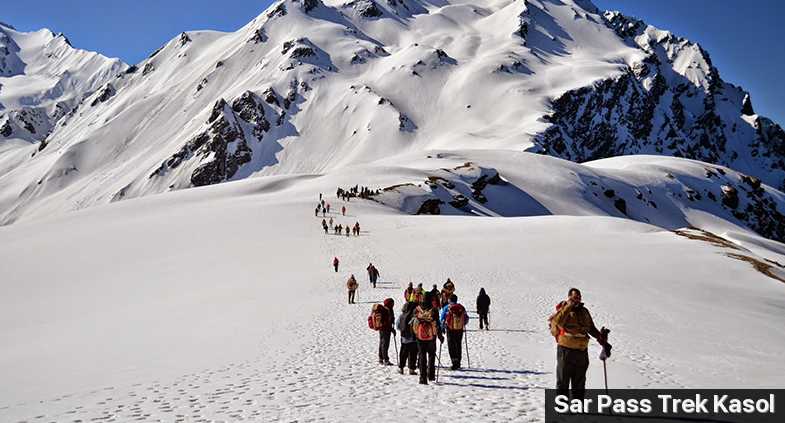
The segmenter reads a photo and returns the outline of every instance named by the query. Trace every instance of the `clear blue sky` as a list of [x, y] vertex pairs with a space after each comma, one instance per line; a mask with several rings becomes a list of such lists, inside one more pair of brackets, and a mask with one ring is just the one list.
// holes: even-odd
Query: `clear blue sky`
[[[751, 93], [756, 112], [772, 117], [781, 124], [785, 124], [785, 85], [779, 81], [785, 69], [785, 1], [775, 0], [742, 1], [738, 0], [594, 0], [599, 9], [614, 9], [640, 18], [653, 25], [698, 42], [709, 52], [723, 79], [742, 86]], [[231, 31], [241, 27], [263, 11], [273, 0], [137, 0], [127, 1], [105, 0], [38, 0], [34, 2], [6, 1], [0, 9], [0, 20], [26, 31], [46, 27], [55, 32], [64, 32], [75, 47], [97, 51], [112, 57], [119, 57], [129, 63], [136, 63], [182, 31], [204, 29]]]

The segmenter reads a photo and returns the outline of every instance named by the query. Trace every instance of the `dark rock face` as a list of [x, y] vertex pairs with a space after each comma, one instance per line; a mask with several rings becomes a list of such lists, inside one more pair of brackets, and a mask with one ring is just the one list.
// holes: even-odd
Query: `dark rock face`
[[190, 37], [184, 32], [180, 34], [179, 40], [179, 44], [181, 47], [184, 46], [192, 41]]
[[149, 62], [144, 67], [142, 73], [143, 76], [147, 75], [155, 70], [155, 65], [154, 67], [153, 63]]
[[350, 3], [360, 16], [368, 18], [372, 18], [381, 17], [383, 13], [378, 6], [373, 0], [361, 0]]
[[303, 9], [306, 13], [311, 11], [321, 5], [321, 1], [317, 0], [302, 0], [303, 8]]
[[[699, 46], [681, 38], [670, 36], [655, 40], [647, 39], [645, 23], [611, 12], [605, 14], [606, 24], [629, 43], [647, 52], [646, 59], [629, 67], [618, 76], [596, 82], [592, 85], [570, 91], [551, 101], [552, 113], [543, 118], [552, 125], [534, 138], [534, 151], [578, 162], [631, 154], [656, 154], [688, 158], [752, 172], [766, 183], [779, 189], [785, 189], [785, 131], [767, 118], [757, 118], [753, 126], [741, 117], [754, 114], [749, 95], [739, 88], [722, 81], [708, 54]], [[697, 82], [675, 73], [671, 55], [675, 49], [693, 55], [704, 73]]]
[[7, 120], [0, 128], [0, 134], [4, 137], [10, 137], [13, 132], [13, 128], [11, 126], [10, 122]]
[[443, 202], [438, 199], [428, 199], [423, 202], [416, 213], [418, 215], [424, 214], [433, 215], [437, 215], [441, 214], [440, 206]]
[[619, 198], [614, 201], [614, 205], [622, 214], [627, 215], [626, 201], [621, 198]]
[[188, 161], [197, 161], [198, 165], [191, 174], [190, 181], [193, 186], [201, 186], [219, 183], [231, 179], [243, 165], [251, 161], [254, 153], [249, 143], [253, 138], [249, 138], [248, 129], [257, 140], [261, 140], [270, 127], [262, 100], [252, 92], [248, 91], [232, 101], [231, 106], [223, 99], [218, 100], [214, 105], [206, 122], [209, 127], [186, 143], [182, 148], [163, 163], [151, 174], [150, 178], [162, 176]]
[[249, 42], [252, 42], [257, 44], [266, 42], [268, 39], [268, 37], [264, 29], [265, 28], [260, 28], [255, 31], [254, 30], [254, 34], [249, 40]]
[[736, 209], [739, 205], [739, 201], [738, 192], [734, 187], [726, 185], [722, 185], [722, 204], [732, 209]]
[[267, 14], [267, 17], [271, 19], [273, 18], [285, 16], [287, 14], [287, 10], [285, 5], [283, 1], [280, 3], [272, 10]]
[[91, 107], [93, 107], [100, 103], [103, 103], [107, 101], [116, 94], [116, 91], [112, 84], [108, 84], [100, 91], [99, 96], [95, 98], [91, 104]]
[[464, 196], [460, 194], [454, 196], [452, 201], [448, 202], [454, 207], [457, 208], [461, 208], [467, 206], [469, 203], [469, 199]]
[[514, 31], [513, 35], [522, 38], [526, 46], [526, 42], [530, 25], [531, 25], [531, 15], [527, 6], [519, 16], [519, 21], [518, 28]]

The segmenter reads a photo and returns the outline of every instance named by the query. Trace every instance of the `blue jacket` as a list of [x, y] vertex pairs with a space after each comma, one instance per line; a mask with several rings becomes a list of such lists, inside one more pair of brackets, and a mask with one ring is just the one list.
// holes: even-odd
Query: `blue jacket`
[[[439, 325], [443, 333], [447, 330], [446, 323], [446, 319], [450, 306], [457, 303], [452, 302], [448, 302], [441, 310], [440, 315], [440, 321]], [[468, 322], [469, 318], [468, 313], [464, 313], [464, 327]]]

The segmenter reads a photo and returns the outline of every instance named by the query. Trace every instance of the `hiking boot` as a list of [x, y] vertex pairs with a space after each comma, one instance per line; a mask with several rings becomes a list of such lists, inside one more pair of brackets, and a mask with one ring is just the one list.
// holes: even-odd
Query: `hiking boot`
[[390, 360], [387, 360], [383, 361], [383, 364], [387, 366], [391, 366], [394, 364], [389, 361]]
[[404, 373], [404, 369], [401, 367], [399, 367], [398, 372], [399, 374], [403, 375]]
[[419, 384], [425, 385], [429, 385], [428, 384], [427, 380], [421, 379], [419, 380]]
[[384, 360], [380, 359], [379, 359], [378, 363], [380, 364], [384, 364]]
[[417, 373], [415, 369], [409, 369], [409, 375], [417, 375]]

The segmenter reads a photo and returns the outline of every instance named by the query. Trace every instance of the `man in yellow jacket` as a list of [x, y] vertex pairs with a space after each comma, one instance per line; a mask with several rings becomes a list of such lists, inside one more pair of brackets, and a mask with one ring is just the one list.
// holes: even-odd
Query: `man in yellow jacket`
[[557, 306], [557, 311], [550, 319], [550, 329], [557, 341], [557, 395], [567, 395], [571, 393], [571, 397], [580, 399], [584, 398], [586, 374], [589, 364], [588, 350], [589, 336], [595, 337], [604, 348], [610, 349], [607, 339], [607, 331], [601, 331], [597, 329], [588, 310], [583, 305], [580, 291], [576, 288], [571, 288], [568, 293], [568, 299]]

